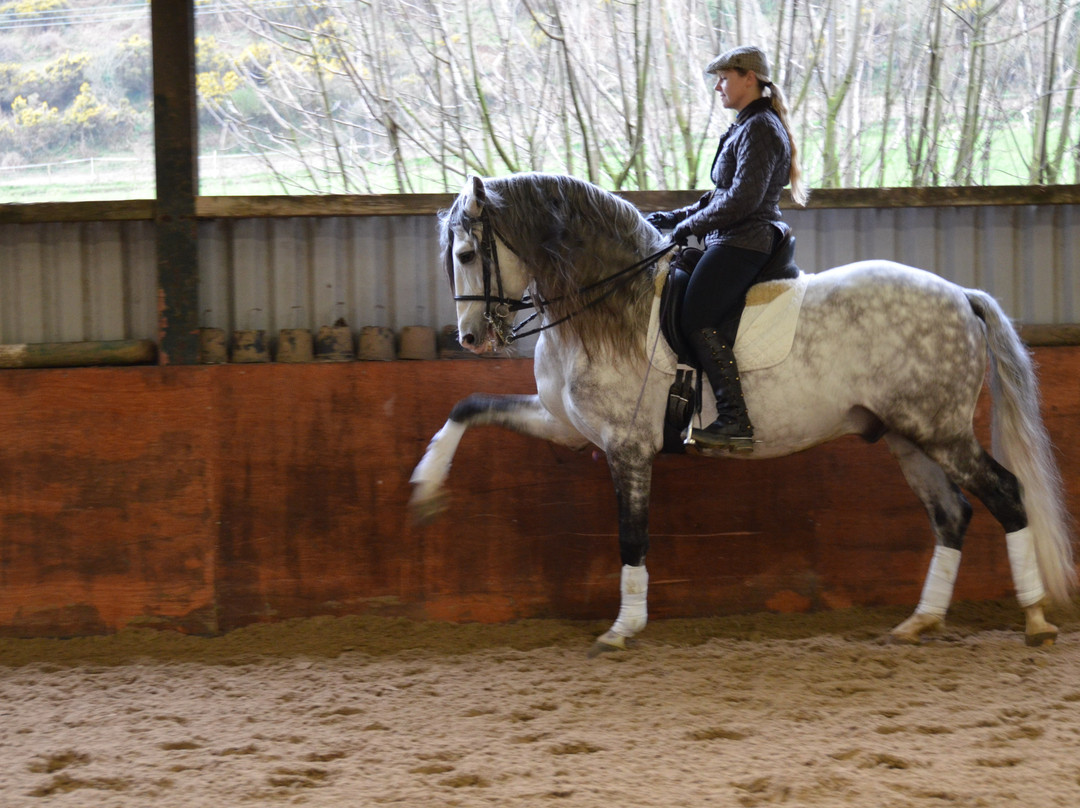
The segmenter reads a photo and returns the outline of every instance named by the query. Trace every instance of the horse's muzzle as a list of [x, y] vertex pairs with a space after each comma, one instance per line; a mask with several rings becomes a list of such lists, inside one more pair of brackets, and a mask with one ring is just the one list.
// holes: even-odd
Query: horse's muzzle
[[[510, 318], [497, 315], [493, 316], [485, 315], [485, 322], [480, 328], [459, 330], [459, 344], [467, 350], [475, 354], [484, 354], [502, 349], [508, 346], [512, 340], [512, 324]], [[478, 334], [482, 329], [482, 337]]]
[[481, 339], [471, 332], [466, 332], [460, 336], [459, 343], [464, 349], [474, 354], [481, 355], [493, 352], [507, 345], [495, 329], [489, 326]]

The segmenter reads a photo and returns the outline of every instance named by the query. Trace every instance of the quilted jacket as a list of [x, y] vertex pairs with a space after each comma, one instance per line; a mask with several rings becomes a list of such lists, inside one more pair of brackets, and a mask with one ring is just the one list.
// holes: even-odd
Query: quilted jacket
[[695, 204], [673, 212], [682, 220], [675, 231], [703, 237], [707, 247], [722, 244], [770, 253], [776, 236], [791, 229], [781, 220], [779, 202], [782, 188], [789, 183], [791, 154], [788, 136], [779, 118], [771, 109], [771, 99], [762, 98], [746, 106], [720, 141], [710, 175], [717, 188], [706, 194]]

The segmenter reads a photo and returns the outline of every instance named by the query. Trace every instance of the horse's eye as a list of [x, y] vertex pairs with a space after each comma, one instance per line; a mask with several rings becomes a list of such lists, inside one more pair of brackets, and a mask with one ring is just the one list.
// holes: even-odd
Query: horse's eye
[[459, 263], [464, 264], [469, 264], [475, 259], [476, 255], [476, 251], [469, 251], [458, 254], [458, 259]]

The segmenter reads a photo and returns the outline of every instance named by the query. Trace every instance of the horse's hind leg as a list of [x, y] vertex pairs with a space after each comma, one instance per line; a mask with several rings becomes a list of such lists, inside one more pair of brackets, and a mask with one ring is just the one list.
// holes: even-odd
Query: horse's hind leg
[[918, 644], [922, 634], [941, 625], [950, 603], [960, 561], [963, 539], [972, 514], [972, 508], [956, 484], [949, 479], [940, 465], [930, 458], [914, 444], [894, 433], [886, 435], [886, 441], [899, 463], [906, 480], [926, 508], [936, 541], [936, 547], [917, 608], [910, 617], [891, 631], [890, 636], [895, 641]]
[[955, 482], [978, 497], [1006, 531], [1007, 550], [1018, 601], [1026, 615], [1025, 636], [1028, 646], [1051, 645], [1056, 639], [1059, 629], [1045, 619], [1044, 604], [1046, 595], [1033, 541], [1017, 478], [986, 452], [973, 436], [967, 440], [958, 441], [938, 447], [931, 447], [926, 450]]

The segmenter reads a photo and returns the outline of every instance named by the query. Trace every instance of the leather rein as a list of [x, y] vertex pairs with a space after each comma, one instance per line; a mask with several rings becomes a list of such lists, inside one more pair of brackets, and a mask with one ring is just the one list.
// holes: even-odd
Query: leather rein
[[[606, 299], [639, 273], [656, 263], [658, 259], [675, 247], [674, 243], [611, 275], [578, 289], [577, 294], [582, 295], [610, 286], [607, 290], [592, 298], [580, 308], [558, 319], [523, 332], [519, 331], [541, 313], [547, 305], [563, 298], [533, 300], [531, 296], [515, 298], [505, 296], [498, 256], [497, 242], [501, 241], [515, 256], [521, 256], [509, 242], [493, 225], [486, 208], [480, 214], [479, 223], [482, 233], [471, 232], [479, 242], [482, 269], [483, 295], [454, 295], [454, 302], [481, 302], [485, 303], [484, 318], [500, 340], [507, 345], [519, 339], [533, 335], [562, 324]], [[512, 314], [534, 308], [534, 313], [506, 332], [505, 322]], [[493, 278], [497, 294], [492, 294]], [[493, 238], [483, 238], [489, 232]]]

